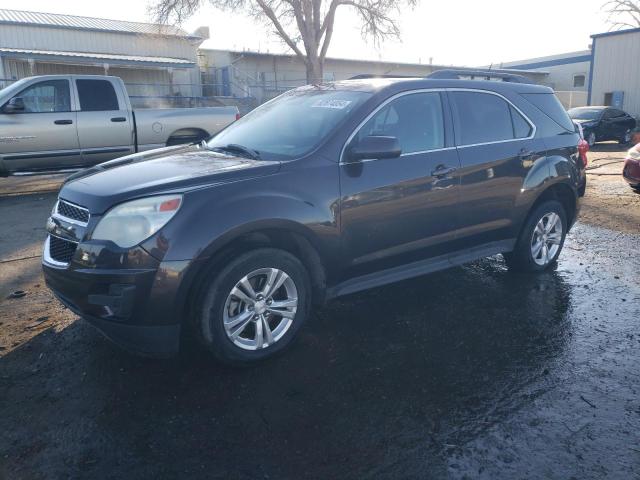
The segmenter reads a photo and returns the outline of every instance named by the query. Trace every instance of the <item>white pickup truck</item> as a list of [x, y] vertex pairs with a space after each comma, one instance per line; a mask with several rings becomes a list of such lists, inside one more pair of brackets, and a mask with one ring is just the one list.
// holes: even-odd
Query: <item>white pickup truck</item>
[[0, 91], [0, 176], [24, 173], [60, 170], [70, 170], [89, 166], [132, 153], [166, 146], [200, 141], [216, 133], [237, 119], [239, 115], [237, 107], [223, 107], [133, 110], [124, 83], [120, 78], [111, 76], [52, 75], [25, 78]]

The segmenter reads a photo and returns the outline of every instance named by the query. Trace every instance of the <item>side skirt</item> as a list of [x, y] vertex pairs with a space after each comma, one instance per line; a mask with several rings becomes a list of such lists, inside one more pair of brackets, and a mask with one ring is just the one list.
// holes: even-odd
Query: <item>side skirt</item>
[[508, 239], [488, 243], [449, 254], [418, 261], [349, 279], [328, 289], [327, 294], [327, 299], [333, 298], [397, 282], [468, 263], [482, 258], [514, 250], [516, 239]]

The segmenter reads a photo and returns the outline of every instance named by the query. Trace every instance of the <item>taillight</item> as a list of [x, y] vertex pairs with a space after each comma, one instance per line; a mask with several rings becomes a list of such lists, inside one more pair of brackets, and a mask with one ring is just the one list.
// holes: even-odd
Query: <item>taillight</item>
[[583, 139], [580, 139], [578, 143], [578, 149], [579, 155], [584, 167], [586, 168], [588, 161], [587, 154], [589, 150], [589, 146], [588, 142]]
[[238, 112], [237, 114], [236, 112], [235, 119], [236, 121], [240, 119], [241, 118], [241, 114]]

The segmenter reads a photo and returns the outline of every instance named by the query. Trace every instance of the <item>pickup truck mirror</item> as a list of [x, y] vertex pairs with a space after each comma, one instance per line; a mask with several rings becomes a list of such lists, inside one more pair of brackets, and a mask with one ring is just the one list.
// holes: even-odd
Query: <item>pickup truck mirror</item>
[[4, 106], [3, 111], [5, 113], [12, 113], [21, 112], [25, 110], [25, 106], [24, 101], [22, 97], [15, 97], [10, 99], [8, 103]]
[[398, 139], [392, 136], [366, 136], [356, 143], [349, 147], [345, 160], [350, 163], [365, 159], [385, 159], [396, 158], [400, 156], [402, 152]]

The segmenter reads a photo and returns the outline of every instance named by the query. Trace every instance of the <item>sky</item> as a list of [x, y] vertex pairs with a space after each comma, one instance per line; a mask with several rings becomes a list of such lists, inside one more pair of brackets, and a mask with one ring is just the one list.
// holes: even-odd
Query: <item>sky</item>
[[[376, 49], [370, 40], [362, 40], [356, 16], [346, 8], [338, 14], [333, 39], [328, 53], [329, 57], [365, 59], [446, 65], [478, 66], [588, 49], [591, 34], [609, 31], [606, 14], [600, 9], [605, 0], [494, 0], [476, 1], [470, 0], [444, 1], [422, 0], [419, 6], [413, 10], [405, 8], [396, 16], [403, 36], [400, 41], [387, 41]], [[289, 52], [287, 48], [271, 34], [271, 29], [266, 28], [240, 13], [224, 12], [205, 6], [181, 26], [188, 32], [205, 25], [210, 27], [211, 38], [202, 45], [206, 48], [249, 50], [274, 53]], [[74, 0], [0, 0], [0, 8], [80, 15], [143, 22], [150, 21], [146, 0]]]

